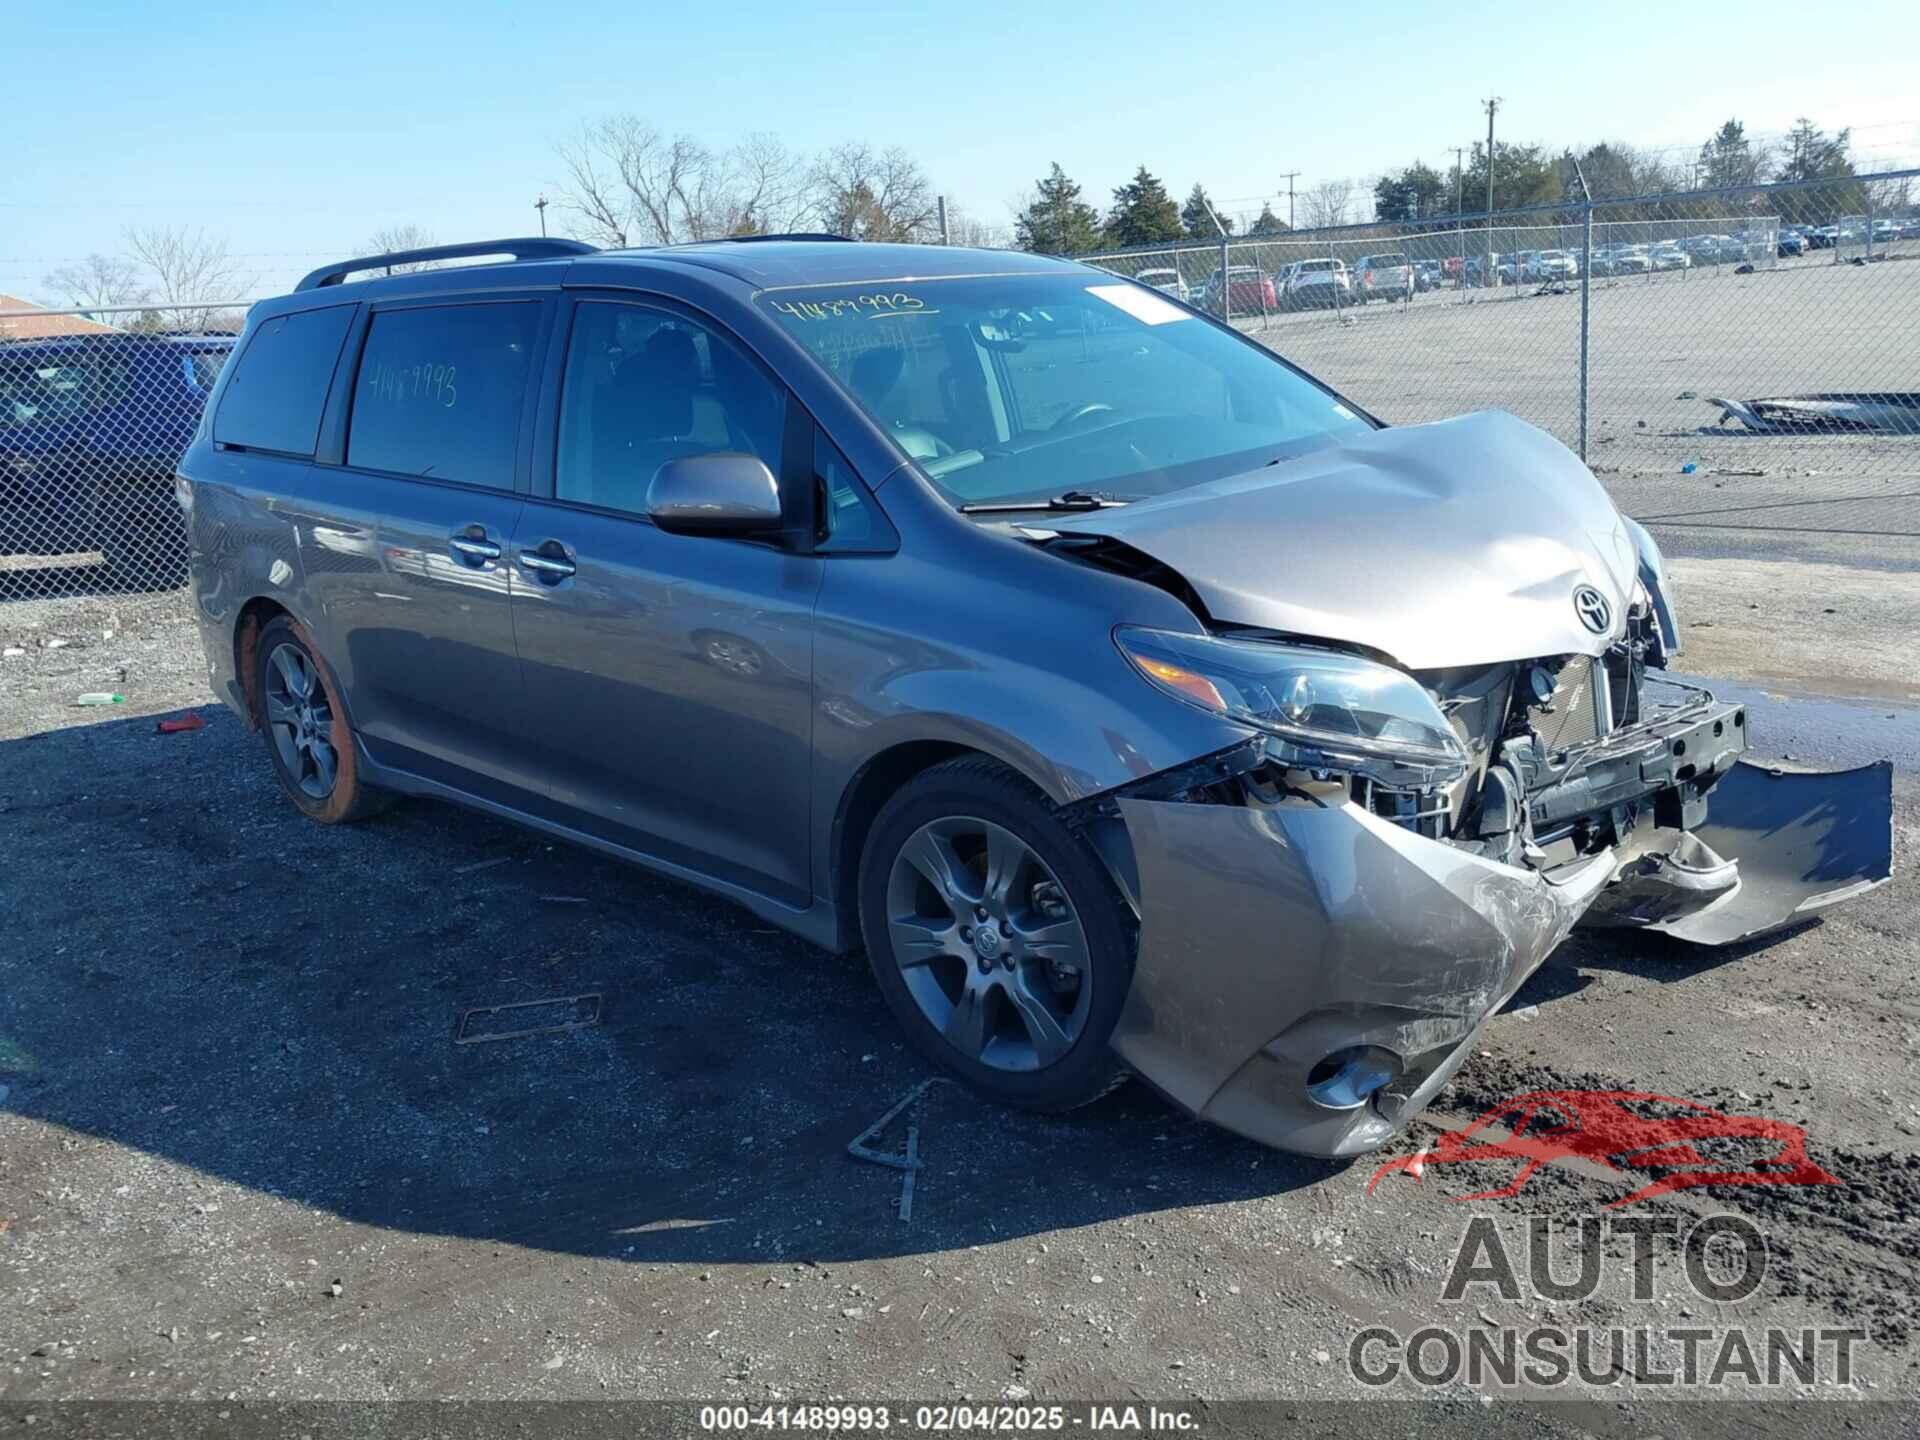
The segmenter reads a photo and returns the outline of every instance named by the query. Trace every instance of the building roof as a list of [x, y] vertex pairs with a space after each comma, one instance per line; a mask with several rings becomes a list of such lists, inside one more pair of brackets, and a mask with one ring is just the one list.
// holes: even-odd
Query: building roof
[[0, 340], [35, 339], [62, 336], [118, 333], [114, 327], [76, 315], [54, 312], [15, 296], [0, 293]]

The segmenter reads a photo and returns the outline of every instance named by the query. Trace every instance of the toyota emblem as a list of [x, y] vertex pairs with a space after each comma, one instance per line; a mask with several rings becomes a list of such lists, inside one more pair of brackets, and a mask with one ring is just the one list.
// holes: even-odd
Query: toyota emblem
[[1573, 592], [1573, 604], [1584, 626], [1595, 634], [1607, 634], [1611, 624], [1611, 607], [1606, 598], [1596, 589], [1589, 585], [1581, 585]]

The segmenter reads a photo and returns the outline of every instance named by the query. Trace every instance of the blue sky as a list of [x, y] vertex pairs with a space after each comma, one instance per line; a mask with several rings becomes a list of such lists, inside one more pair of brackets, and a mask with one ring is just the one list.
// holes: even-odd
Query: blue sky
[[[1311, 7], [1126, 0], [1071, 6], [992, 0], [969, 4], [797, 6], [785, 0], [590, 7], [403, 0], [177, 5], [97, 0], [85, 5], [16, 7], [6, 23], [10, 184], [0, 194], [0, 291], [38, 295], [47, 269], [95, 250], [113, 252], [126, 225], [198, 224], [226, 239], [270, 292], [320, 260], [357, 252], [376, 228], [414, 222], [444, 240], [537, 231], [533, 201], [558, 175], [553, 146], [586, 119], [624, 110], [719, 145], [763, 129], [806, 151], [849, 137], [908, 147], [941, 190], [987, 223], [1007, 224], [1009, 201], [1057, 158], [1098, 203], [1142, 161], [1181, 196], [1196, 179], [1239, 210], [1284, 187], [1280, 172], [1298, 169], [1302, 188], [1329, 177], [1367, 177], [1417, 158], [1450, 167], [1450, 147], [1485, 134], [1479, 98], [1502, 95], [1501, 136], [1557, 145], [1603, 138], [1692, 147], [1729, 114], [1772, 134], [1806, 113], [1830, 129], [1853, 125], [1863, 161], [1920, 164], [1920, 7], [1907, 0], [1601, 6], [1349, 4]], [[1359, 38], [1396, 37], [1360, 52]]]

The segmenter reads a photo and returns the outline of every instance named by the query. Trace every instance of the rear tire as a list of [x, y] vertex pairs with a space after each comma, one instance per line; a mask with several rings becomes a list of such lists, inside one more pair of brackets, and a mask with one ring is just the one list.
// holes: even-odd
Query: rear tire
[[898, 792], [877, 815], [863, 849], [859, 881], [859, 914], [869, 962], [889, 1008], [922, 1054], [996, 1101], [1029, 1109], [1057, 1112], [1089, 1103], [1115, 1087], [1128, 1073], [1109, 1046], [1131, 985], [1136, 938], [1134, 919], [1094, 850], [1063, 824], [1043, 794], [1005, 767], [984, 757], [966, 757], [931, 768]]
[[391, 803], [391, 794], [366, 783], [360, 778], [357, 745], [337, 682], [304, 627], [283, 614], [262, 627], [255, 648], [254, 692], [257, 722], [265, 738], [272, 765], [284, 791], [303, 814], [321, 824], [355, 823], [378, 813]]

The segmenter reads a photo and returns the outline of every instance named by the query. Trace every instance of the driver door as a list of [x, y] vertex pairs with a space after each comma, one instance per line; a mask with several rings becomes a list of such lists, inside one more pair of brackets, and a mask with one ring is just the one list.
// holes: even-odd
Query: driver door
[[[644, 513], [652, 473], [668, 460], [717, 451], [750, 452], [769, 464], [790, 498], [811, 482], [811, 451], [787, 444], [790, 396], [744, 349], [709, 323], [666, 305], [584, 298], [570, 307], [556, 404], [542, 405], [551, 422], [535, 451], [552, 458], [521, 515], [509, 550], [514, 567], [513, 614], [525, 699], [526, 752], [567, 824], [659, 859], [800, 906], [809, 901], [813, 612], [822, 562], [765, 540], [673, 535], [656, 528]], [[802, 474], [782, 457], [796, 451]]]

